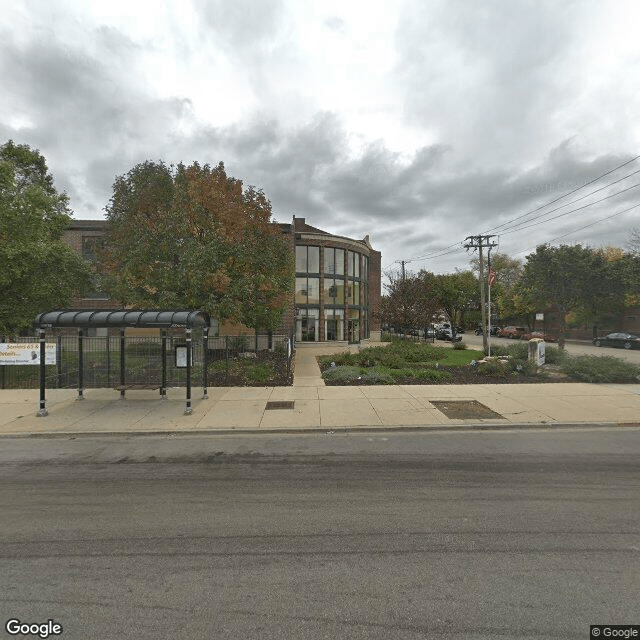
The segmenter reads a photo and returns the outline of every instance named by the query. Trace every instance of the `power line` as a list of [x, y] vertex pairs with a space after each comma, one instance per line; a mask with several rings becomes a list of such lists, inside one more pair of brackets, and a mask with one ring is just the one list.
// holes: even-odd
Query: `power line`
[[634, 188], [640, 187], [640, 183], [639, 183], [620, 191], [605, 197], [572, 210], [544, 220], [540, 220], [531, 224], [502, 232], [501, 235], [504, 235], [518, 231], [524, 230], [559, 218], [581, 210], [593, 205], [630, 190]]
[[[636, 208], [640, 207], [640, 202], [628, 208], [623, 210], [595, 221], [595, 222], [588, 224], [556, 237], [549, 240], [544, 244], [551, 243], [556, 241], [567, 236], [590, 227], [594, 226], [602, 222], [623, 214], [628, 212]], [[513, 255], [519, 255], [535, 249], [535, 247], [526, 249], [519, 252]]]
[[[542, 217], [546, 216], [565, 207], [576, 203], [598, 192], [608, 188], [640, 172], [640, 169], [617, 180], [595, 190], [583, 196], [542, 214]], [[509, 228], [509, 223], [503, 223], [496, 228], [507, 226], [507, 229], [503, 229], [500, 233], [506, 233]], [[512, 230], [517, 230], [522, 227], [518, 225]], [[624, 191], [621, 191], [608, 197], [612, 197]], [[527, 223], [531, 221], [523, 221]]]
[[528, 212], [514, 218], [508, 221], [490, 229], [488, 229], [486, 233], [496, 230], [505, 225], [509, 224], [538, 211], [545, 208], [550, 205], [580, 190], [589, 185], [594, 183], [610, 174], [640, 158], [640, 154], [633, 158], [588, 182], [570, 191], [555, 199]]

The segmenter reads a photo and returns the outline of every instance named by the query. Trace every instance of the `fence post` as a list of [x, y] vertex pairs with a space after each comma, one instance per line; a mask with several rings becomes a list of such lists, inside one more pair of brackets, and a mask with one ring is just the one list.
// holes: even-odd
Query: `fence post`
[[167, 340], [166, 329], [161, 329], [161, 348], [162, 352], [161, 354], [162, 376], [160, 392], [161, 399], [166, 399], [167, 375]]
[[229, 347], [228, 336], [225, 336], [225, 384], [229, 383], [228, 382], [229, 364]]
[[186, 334], [187, 356], [186, 379], [187, 388], [186, 389], [186, 402], [185, 415], [189, 415], [192, 414], [191, 399], [191, 375], [192, 353], [192, 340], [191, 329], [187, 327]]
[[120, 395], [121, 399], [125, 399], [125, 329], [121, 327], [120, 332]]
[[107, 377], [107, 387], [109, 388], [111, 384], [110, 379], [110, 344], [111, 338], [108, 328], [107, 330], [106, 343]]
[[49, 415], [46, 409], [45, 396], [45, 382], [46, 378], [45, 373], [45, 360], [46, 356], [45, 333], [44, 329], [39, 329], [40, 355], [40, 369], [39, 373], [40, 393], [39, 411], [37, 415], [43, 417]]
[[83, 385], [84, 381], [83, 376], [84, 363], [83, 350], [83, 340], [84, 334], [83, 329], [79, 329], [78, 334], [78, 395], [77, 400], [84, 400], [83, 391]]
[[207, 389], [208, 383], [208, 336], [209, 328], [204, 326], [203, 331], [203, 399], [208, 399]]
[[57, 383], [57, 387], [61, 388], [63, 384], [62, 381], [62, 359], [61, 355], [62, 347], [62, 336], [58, 335], [56, 339], [56, 361]]

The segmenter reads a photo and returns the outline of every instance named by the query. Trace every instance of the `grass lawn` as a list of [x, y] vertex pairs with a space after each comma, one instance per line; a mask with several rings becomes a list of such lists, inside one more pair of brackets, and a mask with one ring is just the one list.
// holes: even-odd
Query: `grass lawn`
[[462, 350], [403, 340], [396, 340], [384, 347], [371, 347], [363, 349], [358, 353], [341, 353], [318, 358], [325, 382], [342, 384], [390, 384], [424, 382], [447, 382], [454, 376], [447, 369], [461, 367], [466, 368], [473, 361], [483, 357], [482, 351], [466, 349]]
[[592, 356], [572, 357], [554, 347], [547, 347], [547, 364], [539, 368], [528, 361], [528, 344], [519, 344], [492, 350], [497, 355], [509, 356], [508, 360], [500, 361], [495, 360], [478, 366], [469, 366], [473, 362], [484, 358], [482, 350], [463, 349], [439, 346], [407, 340], [397, 339], [385, 347], [367, 347], [356, 353], [344, 352], [318, 358], [324, 381], [330, 385], [395, 384], [469, 384], [563, 382], [580, 381], [601, 383], [606, 382], [623, 382], [636, 383], [640, 378], [640, 368], [615, 358]]

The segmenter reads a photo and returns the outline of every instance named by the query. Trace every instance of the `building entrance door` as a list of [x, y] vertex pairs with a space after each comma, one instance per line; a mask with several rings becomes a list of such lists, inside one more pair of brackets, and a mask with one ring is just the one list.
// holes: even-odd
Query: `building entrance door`
[[349, 342], [354, 343], [360, 342], [359, 320], [348, 320], [348, 338]]
[[326, 335], [325, 339], [328, 341], [333, 341], [338, 340], [338, 320], [334, 319], [326, 319]]

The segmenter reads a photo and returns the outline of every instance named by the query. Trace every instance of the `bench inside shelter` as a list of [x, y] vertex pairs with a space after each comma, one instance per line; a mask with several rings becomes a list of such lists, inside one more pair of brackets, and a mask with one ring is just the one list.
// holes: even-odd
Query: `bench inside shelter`
[[[176, 327], [184, 327], [186, 334], [184, 349], [184, 367], [186, 371], [186, 401], [185, 414], [192, 414], [191, 397], [191, 390], [193, 359], [192, 330], [196, 328], [202, 328], [204, 345], [208, 344], [208, 334], [210, 319], [206, 312], [195, 310], [142, 310], [66, 309], [42, 313], [37, 316], [34, 325], [39, 332], [40, 358], [40, 403], [38, 416], [47, 416], [45, 393], [45, 360], [46, 330], [61, 327], [74, 328], [78, 329], [78, 362], [79, 366], [78, 387], [78, 399], [84, 399], [83, 362], [83, 341], [87, 330], [93, 328], [118, 328], [120, 332], [120, 383], [115, 387], [124, 399], [126, 390], [141, 389], [159, 389], [161, 398], [166, 398], [167, 386], [167, 330]], [[156, 385], [142, 384], [128, 384], [126, 380], [126, 364], [125, 331], [127, 327], [160, 329], [162, 345], [162, 378]], [[203, 398], [207, 399], [207, 370], [208, 350], [205, 346], [204, 352], [203, 380]]]

